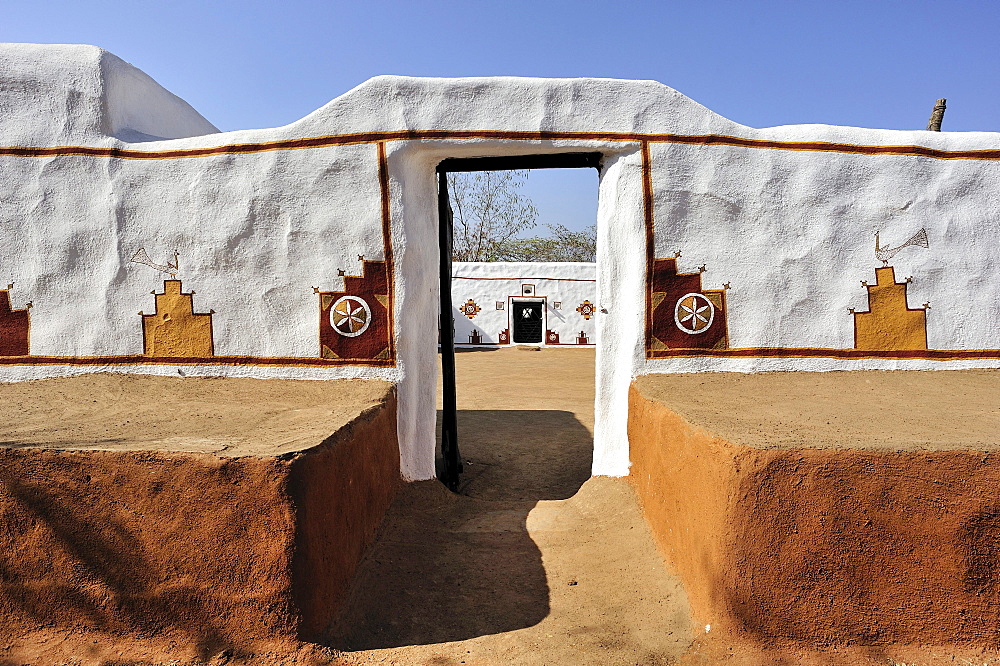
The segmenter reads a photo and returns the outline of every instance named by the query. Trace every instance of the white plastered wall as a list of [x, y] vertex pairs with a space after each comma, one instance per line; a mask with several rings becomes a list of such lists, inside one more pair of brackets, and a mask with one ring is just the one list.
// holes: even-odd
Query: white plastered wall
[[[614, 372], [598, 371], [593, 474], [616, 476], [628, 474], [627, 414], [628, 384], [641, 364], [642, 305], [626, 302], [619, 310], [604, 303], [601, 298], [617, 299], [644, 279], [644, 233], [642, 208], [641, 161], [636, 144], [594, 142], [564, 142], [441, 141], [432, 143], [389, 143], [388, 160], [393, 197], [393, 229], [403, 234], [396, 244], [400, 279], [406, 282], [398, 287], [397, 315], [399, 364], [399, 432], [403, 473], [409, 479], [425, 479], [434, 477], [435, 389], [438, 371], [437, 349], [438, 311], [437, 191], [435, 168], [443, 159], [475, 156], [524, 155], [573, 152], [600, 152], [605, 156], [599, 188], [597, 265], [560, 269], [572, 274], [596, 274], [597, 311], [591, 321], [597, 342], [598, 368], [602, 358], [614, 365]], [[629, 264], [602, 273], [601, 260], [609, 251]], [[465, 300], [456, 289], [452, 298], [456, 306]], [[454, 273], [460, 275], [464, 265], [456, 262]], [[602, 288], [606, 279], [614, 279], [617, 283]], [[603, 331], [612, 331], [611, 339], [603, 338]], [[504, 269], [494, 267], [483, 269], [490, 272]]]
[[630, 462], [627, 432], [628, 394], [630, 385], [643, 363], [644, 298], [636, 298], [637, 293], [645, 293], [645, 227], [643, 214], [642, 171], [641, 153], [637, 149], [606, 158], [599, 192], [597, 264], [599, 312], [597, 318], [598, 343], [596, 358], [595, 439], [592, 473], [596, 475], [627, 476]]
[[[196, 309], [215, 309], [217, 353], [315, 359], [317, 298], [312, 289], [343, 290], [341, 271], [360, 273], [357, 257], [384, 259], [377, 141], [385, 142], [394, 277], [395, 367], [329, 367], [147, 364], [71, 365], [5, 364], [0, 369], [4, 381], [95, 371], [303, 378], [378, 377], [398, 382], [401, 461], [407, 479], [432, 477], [437, 325], [437, 207], [434, 169], [443, 158], [595, 151], [604, 155], [599, 196], [596, 336], [598, 361], [594, 473], [620, 475], [628, 472], [627, 393], [631, 379], [642, 373], [723, 370], [998, 367], [1000, 356], [960, 360], [810, 357], [699, 357], [647, 359], [645, 347], [646, 241], [641, 140], [649, 140], [655, 258], [681, 253], [677, 267], [685, 273], [699, 270], [706, 290], [730, 284], [726, 301], [730, 348], [852, 348], [850, 307], [866, 308], [863, 280], [874, 280], [874, 232], [881, 229], [883, 245], [896, 244], [926, 227], [930, 248], [907, 248], [892, 260], [899, 280], [913, 275], [908, 294], [911, 308], [930, 301], [926, 330], [932, 350], [1000, 349], [1000, 158], [1000, 135], [992, 133], [927, 133], [816, 126], [755, 129], [735, 124], [656, 82], [595, 79], [556, 80], [515, 78], [431, 79], [378, 76], [286, 127], [223, 133], [140, 71], [96, 47], [0, 45], [0, 82], [5, 92], [0, 135], [0, 288], [11, 282], [14, 307], [31, 302], [32, 354], [95, 356], [140, 353], [139, 311], [148, 311], [164, 276], [127, 261], [140, 245], [160, 262], [179, 249], [185, 289], [196, 289]], [[17, 150], [75, 146], [97, 151], [210, 151], [247, 144], [275, 146], [245, 153], [139, 159], [75, 154], [25, 154]], [[347, 144], [305, 148], [294, 142], [329, 136], [351, 137]], [[707, 135], [760, 144], [739, 146], [688, 140]], [[946, 160], [918, 156], [923, 149], [949, 152]], [[902, 145], [900, 154], [865, 154]], [[816, 149], [822, 142], [846, 147]], [[994, 151], [980, 156], [955, 151]]]
[[[996, 358], [931, 360], [919, 358], [879, 358], [794, 357], [795, 348], [847, 350], [854, 348], [854, 311], [868, 310], [867, 291], [861, 281], [875, 284], [875, 232], [880, 231], [882, 248], [899, 245], [925, 228], [929, 247], [906, 247], [890, 259], [898, 283], [908, 279], [907, 300], [911, 309], [930, 303], [926, 315], [927, 345], [930, 350], [995, 350], [1000, 347], [1000, 303], [996, 270], [1000, 263], [1000, 162], [969, 159], [938, 159], [909, 155], [880, 155], [713, 146], [652, 145], [656, 257], [669, 257], [679, 250], [678, 271], [695, 272], [703, 265], [702, 284], [708, 290], [730, 284], [726, 298], [730, 348], [777, 348], [789, 351], [786, 358], [713, 358], [709, 356], [650, 360], [643, 367], [649, 372], [883, 369], [933, 369], [998, 366]], [[772, 134], [866, 146], [930, 143], [942, 146], [947, 140], [933, 133], [812, 127], [770, 129]], [[954, 142], [968, 145], [982, 134], [954, 136]]]
[[[452, 290], [456, 345], [473, 345], [494, 346], [514, 343], [511, 335], [506, 342], [500, 340], [501, 331], [512, 332], [514, 300], [543, 303], [542, 338], [536, 344], [543, 346], [577, 346], [581, 331], [590, 345], [595, 344], [596, 309], [588, 308], [585, 313], [578, 310], [583, 304], [596, 305], [596, 264], [583, 262], [453, 262]], [[466, 312], [462, 309], [469, 300], [480, 309], [471, 308]], [[480, 334], [480, 343], [472, 343], [473, 330]], [[553, 333], [558, 336], [558, 343], [549, 336]], [[525, 288], [530, 288], [531, 293], [525, 297]]]

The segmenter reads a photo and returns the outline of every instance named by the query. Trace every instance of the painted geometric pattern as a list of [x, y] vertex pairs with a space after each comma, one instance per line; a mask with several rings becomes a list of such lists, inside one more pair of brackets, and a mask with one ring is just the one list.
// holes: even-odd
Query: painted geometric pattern
[[319, 329], [320, 357], [328, 359], [357, 360], [391, 360], [389, 320], [389, 288], [385, 261], [364, 260], [362, 276], [344, 276], [345, 290], [336, 292], [319, 292]]
[[471, 320], [481, 311], [481, 309], [474, 300], [470, 299], [468, 301], [460, 306], [460, 311]]
[[155, 294], [156, 311], [152, 314], [142, 314], [144, 354], [148, 356], [182, 358], [201, 358], [213, 356], [214, 350], [212, 319], [213, 311], [206, 313], [194, 313], [193, 292], [183, 293], [181, 280], [171, 279], [163, 281], [163, 293]]
[[578, 306], [576, 310], [584, 319], [589, 321], [595, 313], [595, 305], [588, 300], [586, 300]]
[[8, 289], [0, 290], [0, 356], [24, 356], [29, 354], [29, 315], [28, 308], [16, 309], [12, 308]]
[[725, 290], [703, 290], [701, 282], [701, 273], [677, 273], [676, 258], [654, 259], [650, 288], [652, 293], [651, 314], [648, 318], [648, 338], [651, 349], [728, 349], [728, 336], [725, 306]]
[[912, 309], [907, 305], [907, 287], [909, 280], [900, 283], [896, 282], [893, 266], [876, 267], [876, 285], [863, 282], [868, 292], [869, 311], [862, 312], [851, 311], [854, 316], [855, 349], [877, 351], [906, 350], [927, 350], [926, 313], [929, 303], [920, 308]]
[[677, 273], [676, 258], [655, 259], [650, 279], [650, 310], [647, 320], [647, 355], [653, 358], [677, 355], [693, 355], [700, 349], [707, 355], [754, 357], [759, 356], [828, 356], [838, 358], [859, 358], [891, 355], [900, 358], [993, 358], [998, 350], [933, 350], [928, 347], [927, 318], [930, 302], [914, 309], [908, 305], [907, 288], [912, 278], [897, 283], [894, 270], [887, 262], [901, 250], [910, 247], [929, 248], [926, 230], [922, 228], [907, 241], [896, 247], [882, 248], [876, 234], [875, 255], [884, 264], [875, 269], [876, 282], [861, 281], [867, 292], [868, 309], [864, 311], [848, 308], [854, 322], [854, 349], [799, 347], [794, 348], [762, 347], [731, 349], [728, 345], [728, 334], [725, 309], [727, 284], [720, 290], [702, 290], [701, 283], [702, 266], [698, 273]]

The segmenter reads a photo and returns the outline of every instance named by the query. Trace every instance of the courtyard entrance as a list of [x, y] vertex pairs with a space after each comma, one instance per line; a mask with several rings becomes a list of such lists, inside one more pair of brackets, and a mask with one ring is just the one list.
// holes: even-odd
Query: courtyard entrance
[[357, 572], [344, 612], [331, 633], [330, 644], [362, 663], [425, 664], [662, 664], [681, 654], [690, 642], [688, 611], [679, 583], [667, 574], [627, 479], [591, 478], [595, 350], [522, 347], [458, 352], [455, 358], [458, 384], [457, 423], [465, 468], [455, 494], [435, 480], [405, 485], [385, 518], [379, 537]]

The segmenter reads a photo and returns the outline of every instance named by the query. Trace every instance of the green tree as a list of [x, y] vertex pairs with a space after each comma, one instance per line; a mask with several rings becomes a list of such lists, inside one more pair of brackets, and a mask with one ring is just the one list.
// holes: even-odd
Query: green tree
[[498, 260], [505, 261], [526, 262], [530, 261], [543, 262], [592, 262], [596, 260], [596, 225], [591, 225], [580, 231], [573, 231], [562, 225], [547, 225], [551, 235], [544, 237], [518, 238], [511, 239], [500, 248]]
[[593, 262], [596, 257], [596, 226], [592, 225], [581, 231], [573, 231], [561, 224], [547, 225], [550, 235], [520, 238], [519, 234], [536, 227], [537, 211], [531, 200], [519, 191], [528, 178], [528, 170], [507, 171], [459, 172], [448, 174], [449, 194], [454, 216], [453, 261], [563, 262]]

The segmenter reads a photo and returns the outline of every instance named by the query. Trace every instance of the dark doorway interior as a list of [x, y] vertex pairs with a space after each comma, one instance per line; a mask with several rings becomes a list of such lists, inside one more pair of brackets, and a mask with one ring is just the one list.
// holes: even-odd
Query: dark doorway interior
[[543, 326], [542, 313], [543, 302], [513, 301], [512, 323], [513, 331], [513, 343], [541, 343]]

